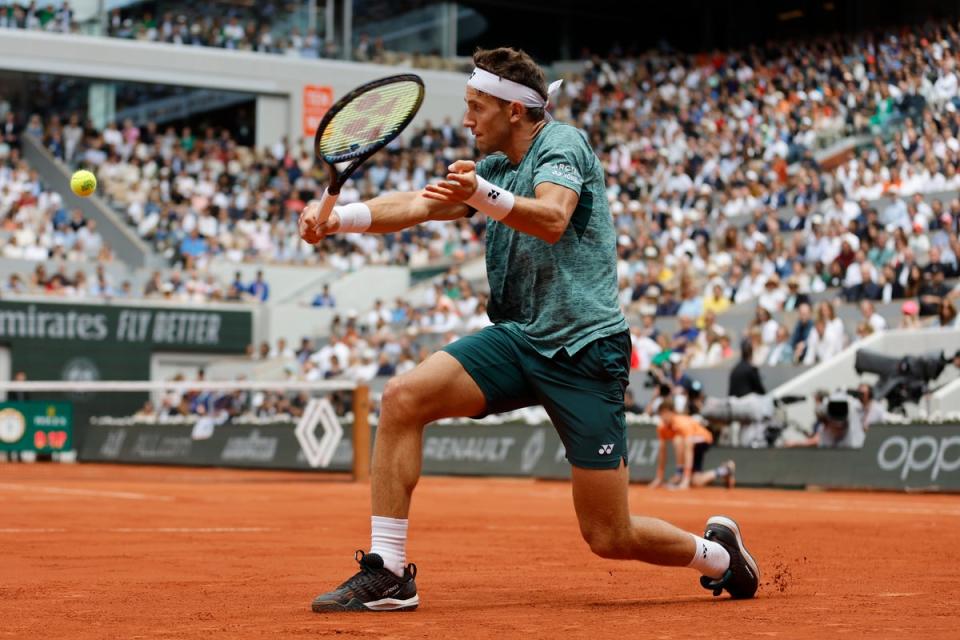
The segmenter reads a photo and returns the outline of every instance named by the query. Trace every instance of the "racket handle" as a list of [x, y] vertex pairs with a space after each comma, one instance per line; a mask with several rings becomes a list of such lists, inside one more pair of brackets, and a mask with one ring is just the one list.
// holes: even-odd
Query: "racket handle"
[[317, 223], [322, 224], [327, 221], [339, 197], [339, 193], [335, 194], [330, 194], [326, 188], [320, 199], [320, 210], [318, 216]]

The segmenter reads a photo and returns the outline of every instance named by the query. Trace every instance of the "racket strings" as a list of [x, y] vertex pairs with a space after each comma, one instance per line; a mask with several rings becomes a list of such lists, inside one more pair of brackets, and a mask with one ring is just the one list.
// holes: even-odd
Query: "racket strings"
[[367, 148], [391, 137], [397, 130], [405, 125], [409, 117], [418, 107], [422, 90], [421, 84], [405, 80], [374, 88], [358, 96], [333, 117], [323, 133], [319, 145], [320, 152], [328, 161], [338, 162], [360, 154]]

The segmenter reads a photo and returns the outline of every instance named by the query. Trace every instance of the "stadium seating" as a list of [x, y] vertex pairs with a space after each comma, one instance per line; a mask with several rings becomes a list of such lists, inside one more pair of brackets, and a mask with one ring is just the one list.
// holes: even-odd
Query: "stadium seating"
[[[634, 59], [594, 57], [571, 66], [553, 114], [588, 131], [608, 175], [607, 193], [617, 230], [622, 304], [634, 328], [637, 369], [649, 368], [658, 355], [670, 354], [688, 369], [731, 368], [743, 337], [753, 342], [755, 364], [771, 367], [808, 366], [830, 358], [846, 345], [885, 327], [955, 324], [953, 278], [959, 273], [960, 157], [957, 75], [935, 55], [922, 56], [921, 38], [958, 39], [955, 31], [934, 25], [884, 35], [901, 43], [869, 55], [851, 39], [796, 43], [790, 50], [757, 49], [704, 56], [650, 54]], [[340, 324], [330, 328], [331, 344], [348, 341], [351, 349], [342, 368], [365, 377], [384, 353], [393, 367], [407, 344], [413, 354], [482, 325], [483, 277], [462, 278], [458, 266], [482, 257], [483, 220], [433, 225], [381, 238], [350, 236], [327, 240], [317, 250], [297, 241], [296, 213], [323, 181], [303, 143], [278, 142], [271, 150], [254, 150], [237, 144], [229, 131], [192, 131], [124, 121], [98, 131], [63, 113], [58, 123], [48, 118], [44, 139], [51, 151], [67, 161], [96, 168], [108, 200], [161, 254], [188, 270], [222, 260], [283, 263], [318, 263], [343, 273], [367, 264], [398, 264], [418, 268], [455, 265], [422, 300], [386, 301], [382, 326], [363, 309], [334, 308]], [[341, 196], [346, 203], [392, 189], [416, 189], [442, 173], [449, 160], [474, 155], [462, 130], [451, 120], [415, 131], [358, 174]], [[796, 348], [797, 302], [810, 301], [816, 348]], [[331, 375], [324, 358], [314, 374], [300, 361], [299, 375]], [[26, 113], [15, 116], [25, 128], [38, 126]], [[877, 84], [877, 72], [891, 72], [889, 87]], [[902, 68], [901, 60], [924, 60], [920, 68]]]

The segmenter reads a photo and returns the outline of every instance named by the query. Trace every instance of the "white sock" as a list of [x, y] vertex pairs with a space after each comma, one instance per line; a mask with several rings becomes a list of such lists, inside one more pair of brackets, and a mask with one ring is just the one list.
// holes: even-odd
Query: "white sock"
[[385, 567], [399, 577], [403, 577], [405, 565], [405, 550], [408, 526], [408, 520], [377, 516], [371, 516], [371, 545], [370, 552], [380, 555], [383, 559]]
[[725, 548], [719, 544], [695, 535], [689, 534], [694, 538], [696, 549], [693, 559], [688, 566], [706, 576], [716, 579], [722, 577], [729, 566], [730, 562], [729, 554]]

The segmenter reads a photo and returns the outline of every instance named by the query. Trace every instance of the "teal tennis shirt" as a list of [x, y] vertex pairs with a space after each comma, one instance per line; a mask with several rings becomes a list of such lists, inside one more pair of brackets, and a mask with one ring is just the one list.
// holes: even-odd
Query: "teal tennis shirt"
[[504, 154], [493, 154], [477, 163], [477, 174], [518, 196], [534, 198], [537, 185], [548, 181], [577, 192], [579, 202], [561, 239], [553, 245], [494, 220], [488, 220], [486, 242], [486, 264], [491, 293], [488, 311], [491, 321], [517, 331], [542, 355], [551, 358], [562, 348], [571, 356], [594, 340], [625, 331], [628, 327], [618, 301], [616, 234], [606, 198], [604, 169], [593, 152], [583, 131], [564, 123], [548, 122], [536, 137], [519, 165], [513, 166]]

